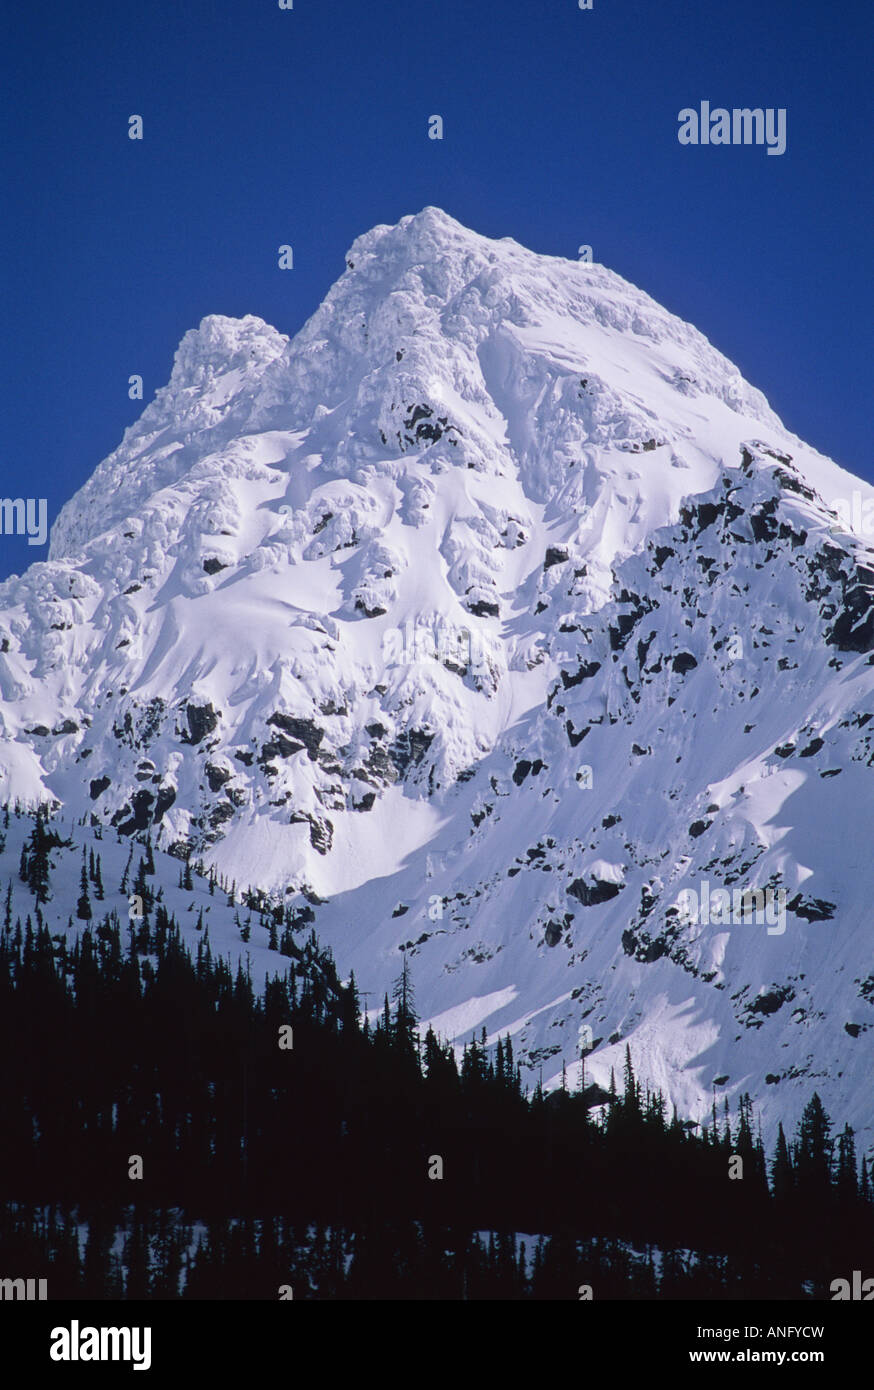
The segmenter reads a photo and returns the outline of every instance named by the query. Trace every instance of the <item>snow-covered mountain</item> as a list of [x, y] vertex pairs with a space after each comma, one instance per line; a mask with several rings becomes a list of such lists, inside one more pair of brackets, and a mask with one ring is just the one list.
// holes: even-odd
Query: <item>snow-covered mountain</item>
[[[449, 1037], [509, 1032], [532, 1078], [576, 1080], [581, 1036], [592, 1046], [586, 1072], [605, 1084], [629, 1042], [639, 1074], [670, 1092], [682, 1114], [704, 1116], [714, 1095], [752, 1092], [768, 1132], [778, 1117], [793, 1121], [814, 1088], [870, 1148], [874, 978], [868, 919], [874, 871], [863, 841], [874, 759], [874, 551], [848, 525], [874, 491], [787, 432], [763, 398], [703, 336], [605, 267], [536, 255], [509, 239], [489, 241], [432, 208], [358, 238], [343, 273], [311, 320], [291, 341], [258, 318], [209, 317], [182, 339], [168, 384], [55, 521], [49, 559], [0, 586], [0, 800], [51, 801], [126, 838], [151, 828], [161, 848], [202, 857], [238, 883], [308, 898], [318, 932], [376, 1007], [407, 950], [422, 1016]], [[696, 920], [677, 903], [724, 888], [763, 891], [785, 910], [772, 924]]]

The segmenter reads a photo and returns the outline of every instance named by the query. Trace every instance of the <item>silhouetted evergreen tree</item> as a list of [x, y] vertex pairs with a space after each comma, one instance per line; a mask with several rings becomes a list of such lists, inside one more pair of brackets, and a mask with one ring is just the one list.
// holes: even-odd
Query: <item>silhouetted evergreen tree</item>
[[90, 920], [92, 916], [92, 911], [88, 891], [88, 883], [86, 867], [83, 859], [80, 877], [80, 892], [77, 904], [77, 917], [82, 920]]

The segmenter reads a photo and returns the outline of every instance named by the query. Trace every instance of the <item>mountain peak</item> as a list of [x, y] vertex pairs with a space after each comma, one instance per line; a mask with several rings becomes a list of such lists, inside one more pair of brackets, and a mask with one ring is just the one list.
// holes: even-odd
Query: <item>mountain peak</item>
[[450, 253], [469, 247], [488, 245], [487, 239], [463, 224], [438, 207], [427, 206], [417, 213], [405, 215], [395, 224], [380, 224], [355, 239], [347, 255], [347, 261], [359, 259], [373, 253], [379, 246], [384, 254], [403, 245], [409, 254]]
[[[324, 426], [319, 437], [341, 472], [385, 440], [405, 446], [396, 415], [425, 410], [445, 414], [439, 402], [454, 400], [468, 426], [458, 419], [455, 443], [475, 469], [500, 469], [492, 438], [493, 429], [539, 473], [551, 472], [536, 439], [515, 435], [515, 420], [504, 416], [501, 394], [518, 379], [564, 395], [561, 429], [581, 448], [622, 441], [638, 449], [652, 435], [642, 394], [666, 396], [667, 418], [676, 418], [682, 436], [689, 397], [710, 396], [751, 421], [780, 428], [764, 399], [702, 335], [606, 267], [540, 255], [507, 238], [494, 241], [471, 231], [439, 208], [427, 207], [392, 226], [379, 225], [356, 240], [347, 256], [347, 268], [311, 318], [292, 340], [257, 317], [208, 316], [179, 343], [170, 378], [115, 451], [60, 513], [52, 532], [50, 556], [55, 559], [79, 549], [246, 430], [310, 428], [319, 412], [342, 410], [348, 419], [343, 441]], [[625, 338], [634, 342], [632, 373]], [[551, 485], [563, 486], [564, 464]]]
[[203, 318], [197, 328], [187, 331], [176, 351], [170, 386], [196, 388], [205, 385], [217, 372], [242, 371], [262, 367], [277, 357], [289, 340], [258, 316], [252, 315], [236, 318], [211, 313]]

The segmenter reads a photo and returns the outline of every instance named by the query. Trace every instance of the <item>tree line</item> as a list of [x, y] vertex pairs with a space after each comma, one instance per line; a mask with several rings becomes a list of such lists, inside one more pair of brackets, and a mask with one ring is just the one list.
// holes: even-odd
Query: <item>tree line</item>
[[0, 1250], [6, 1273], [12, 1261], [86, 1297], [272, 1297], [286, 1283], [301, 1297], [574, 1297], [587, 1284], [601, 1297], [827, 1297], [830, 1280], [864, 1268], [874, 1233], [871, 1173], [848, 1125], [837, 1132], [815, 1093], [789, 1139], [781, 1127], [768, 1159], [748, 1095], [697, 1130], [636, 1077], [629, 1050], [620, 1085], [526, 1092], [510, 1038], [472, 1038], [460, 1052], [430, 1029], [421, 1037], [408, 960], [374, 1022], [363, 1016], [354, 977], [342, 982], [332, 958], [300, 918], [283, 919], [283, 954], [262, 993], [254, 988], [249, 968], [214, 955], [205, 926], [192, 952], [150, 880], [149, 853], [142, 856], [133, 881], [144, 914], [127, 923], [112, 910], [94, 917], [100, 859], [84, 860], [79, 890], [91, 913], [77, 933], [50, 934], [37, 901], [45, 877], [38, 862], [51, 829], [39, 817], [19, 870], [33, 879], [34, 914], [12, 921], [10, 892], [0, 937], [0, 1073], [5, 1121], [0, 1132]]

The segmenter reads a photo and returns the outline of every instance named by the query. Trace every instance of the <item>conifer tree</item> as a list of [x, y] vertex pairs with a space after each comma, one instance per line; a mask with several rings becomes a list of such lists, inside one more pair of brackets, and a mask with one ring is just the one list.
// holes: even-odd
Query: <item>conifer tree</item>
[[774, 1151], [774, 1160], [771, 1164], [771, 1183], [774, 1189], [774, 1197], [779, 1201], [784, 1201], [792, 1192], [795, 1181], [792, 1170], [792, 1162], [789, 1156], [789, 1146], [786, 1142], [786, 1138], [782, 1124], [777, 1126], [777, 1147]]
[[857, 1201], [858, 1189], [854, 1130], [849, 1125], [845, 1125], [844, 1129], [839, 1136], [835, 1177], [835, 1185], [839, 1201], [849, 1206]]
[[394, 982], [392, 996], [396, 1006], [394, 1025], [394, 1043], [406, 1055], [416, 1055], [416, 1030], [417, 1019], [415, 1014], [413, 989], [408, 960], [405, 953], [401, 975]]
[[388, 996], [386, 992], [384, 996], [384, 1001], [382, 1027], [385, 1039], [388, 1043], [391, 1039], [392, 1033], [391, 1015]]
[[133, 842], [131, 842], [128, 856], [120, 883], [119, 891], [123, 896], [127, 896], [127, 891], [129, 878], [129, 874], [132, 862], [133, 854]]
[[80, 892], [77, 904], [77, 917], [81, 920], [90, 920], [92, 916], [92, 912], [91, 905], [88, 893], [88, 882], [86, 865], [83, 855], [80, 877]]
[[815, 1092], [803, 1112], [798, 1127], [796, 1148], [797, 1152], [796, 1169], [799, 1190], [814, 1195], [824, 1195], [830, 1186], [834, 1142], [831, 1136], [831, 1123], [818, 1094]]
[[51, 835], [46, 826], [46, 813], [41, 805], [37, 811], [35, 820], [27, 848], [27, 873], [26, 880], [38, 904], [44, 904], [48, 901], [50, 864], [49, 859], [49, 850], [52, 845], [58, 843], [57, 837]]
[[630, 1045], [626, 1043], [624, 1070], [623, 1110], [627, 1117], [633, 1119], [640, 1119], [641, 1105], [640, 1086], [635, 1077], [632, 1064]]
[[872, 1191], [866, 1159], [863, 1153], [861, 1161], [860, 1179], [859, 1186], [859, 1195], [862, 1202], [870, 1204], [872, 1201]]

